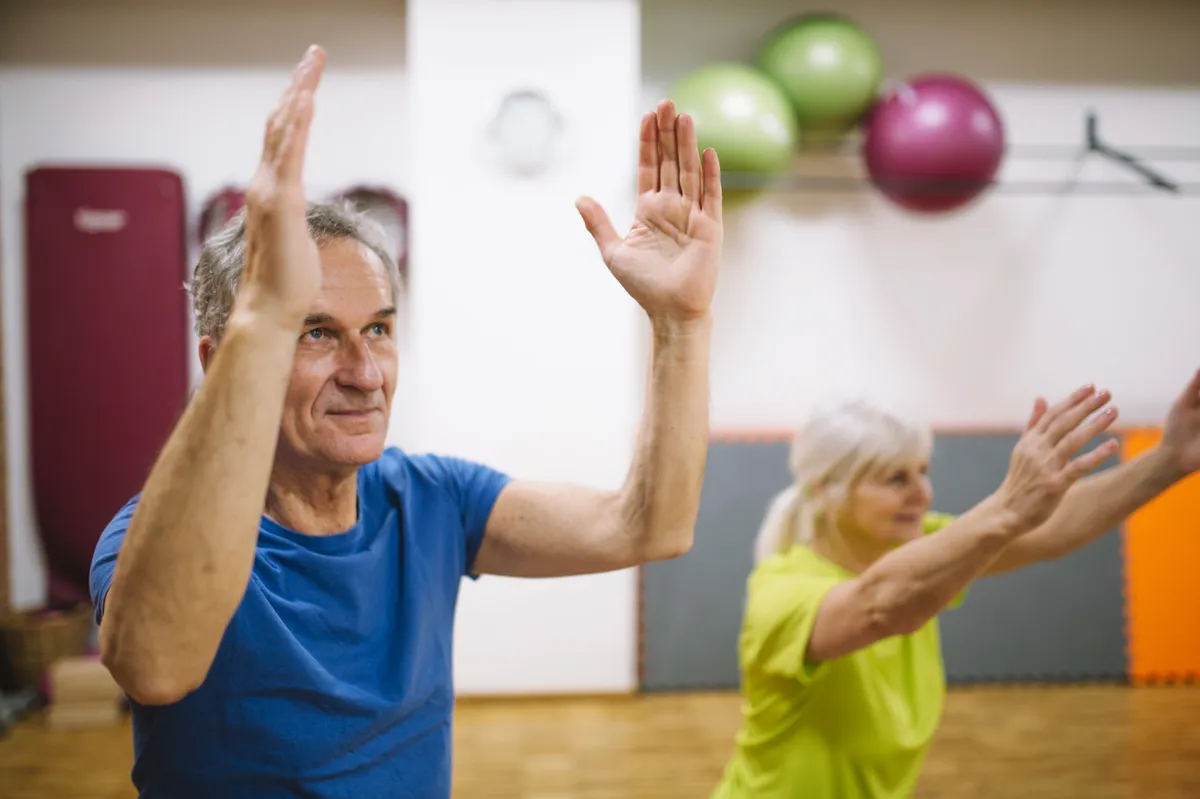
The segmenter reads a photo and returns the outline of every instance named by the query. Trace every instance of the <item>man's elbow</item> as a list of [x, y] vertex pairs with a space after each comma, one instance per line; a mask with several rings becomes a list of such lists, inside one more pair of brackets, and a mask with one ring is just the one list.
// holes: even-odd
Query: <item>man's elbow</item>
[[100, 660], [118, 685], [133, 701], [145, 706], [169, 705], [180, 701], [199, 687], [203, 680], [182, 672], [179, 668], [160, 663], [161, 658], [152, 653], [123, 651], [102, 634], [100, 644]]
[[641, 562], [647, 562], [671, 560], [681, 557], [690, 551], [694, 542], [694, 528], [689, 527], [664, 530], [655, 535], [647, 536], [640, 558]]
[[134, 702], [144, 706], [164, 706], [174, 704], [184, 699], [194, 689], [188, 688], [179, 681], [157, 676], [144, 676], [135, 680], [117, 681], [121, 688]]
[[194, 688], [189, 683], [163, 671], [159, 671], [143, 668], [138, 668], [106, 656], [102, 652], [101, 660], [119, 687], [134, 701], [141, 705], [148, 706], [170, 705], [183, 700]]

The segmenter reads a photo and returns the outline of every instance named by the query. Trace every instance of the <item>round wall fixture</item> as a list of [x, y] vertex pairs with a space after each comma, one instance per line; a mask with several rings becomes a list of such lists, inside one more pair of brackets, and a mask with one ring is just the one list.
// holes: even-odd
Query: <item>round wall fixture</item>
[[536, 174], [545, 170], [557, 159], [563, 128], [562, 116], [546, 95], [539, 91], [526, 89], [511, 92], [502, 101], [488, 131], [496, 153], [503, 164], [513, 171], [525, 175]]

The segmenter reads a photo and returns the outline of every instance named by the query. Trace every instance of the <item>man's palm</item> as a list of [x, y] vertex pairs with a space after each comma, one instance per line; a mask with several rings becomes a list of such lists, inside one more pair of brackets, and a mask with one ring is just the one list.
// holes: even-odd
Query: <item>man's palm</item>
[[698, 153], [693, 121], [687, 115], [677, 116], [670, 100], [661, 102], [656, 113], [644, 115], [640, 133], [638, 191], [635, 220], [628, 234], [620, 239], [603, 209], [591, 198], [580, 199], [578, 207], [610, 270], [624, 288], [652, 317], [685, 320], [700, 317], [707, 313], [715, 291], [723, 234], [719, 164], [714, 150]]

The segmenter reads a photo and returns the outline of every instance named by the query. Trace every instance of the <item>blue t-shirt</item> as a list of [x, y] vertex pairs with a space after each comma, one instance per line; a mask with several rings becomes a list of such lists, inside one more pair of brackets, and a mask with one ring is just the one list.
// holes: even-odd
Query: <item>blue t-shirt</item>
[[[359, 469], [359, 515], [353, 529], [329, 536], [305, 536], [262, 518], [252, 576], [201, 688], [167, 707], [132, 704], [134, 748], [133, 782], [144, 799], [204, 797], [274, 799], [449, 797], [451, 777], [452, 667], [453, 621], [462, 577], [470, 574], [492, 506], [509, 477], [479, 464], [433, 455], [412, 456], [390, 447], [380, 460]], [[100, 537], [92, 563], [91, 588], [99, 622], [119, 551], [138, 497], [122, 508]]]

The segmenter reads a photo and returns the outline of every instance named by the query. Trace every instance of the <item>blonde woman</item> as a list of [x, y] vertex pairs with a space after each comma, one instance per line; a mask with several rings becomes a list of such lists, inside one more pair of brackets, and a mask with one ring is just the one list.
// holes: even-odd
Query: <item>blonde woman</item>
[[739, 645], [744, 717], [734, 754], [712, 799], [868, 799], [910, 797], [942, 711], [945, 683], [936, 615], [959, 601], [972, 580], [1067, 554], [1097, 538], [1142, 504], [1200, 466], [1200, 372], [1171, 409], [1161, 446], [1119, 467], [1080, 480], [1117, 450], [1113, 440], [1081, 455], [1082, 447], [1116, 420], [1109, 393], [1085, 386], [1052, 408], [1039, 399], [1011, 458], [1009, 473], [993, 495], [957, 519], [931, 512], [932, 492], [927, 473], [933, 437], [928, 429], [865, 402], [845, 402], [818, 410], [796, 436], [790, 461], [795, 483], [773, 501], [758, 536]]

